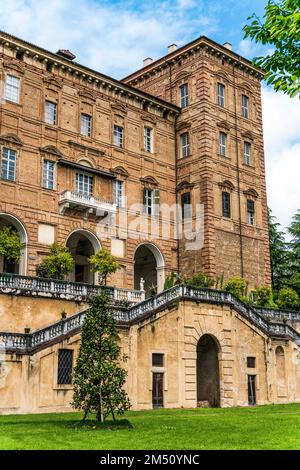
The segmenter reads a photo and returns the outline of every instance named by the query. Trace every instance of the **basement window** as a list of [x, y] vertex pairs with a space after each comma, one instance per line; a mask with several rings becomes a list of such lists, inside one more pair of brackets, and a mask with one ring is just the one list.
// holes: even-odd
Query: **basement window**
[[73, 354], [73, 350], [67, 349], [60, 349], [58, 352], [58, 367], [57, 380], [57, 384], [61, 385], [72, 384], [72, 376]]

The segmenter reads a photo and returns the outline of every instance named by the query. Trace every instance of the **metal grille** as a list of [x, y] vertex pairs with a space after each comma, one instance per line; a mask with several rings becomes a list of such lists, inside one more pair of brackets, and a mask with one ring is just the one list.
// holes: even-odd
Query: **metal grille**
[[153, 353], [152, 356], [152, 366], [161, 367], [163, 367], [164, 363], [164, 354], [160, 353]]
[[58, 352], [58, 372], [57, 383], [60, 384], [72, 384], [72, 372], [73, 354], [73, 350], [64, 349], [60, 349]]

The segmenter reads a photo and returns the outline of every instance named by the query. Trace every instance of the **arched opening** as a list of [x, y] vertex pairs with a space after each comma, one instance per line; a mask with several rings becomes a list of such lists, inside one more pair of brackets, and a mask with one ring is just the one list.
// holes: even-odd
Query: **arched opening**
[[218, 344], [212, 336], [205, 334], [200, 339], [197, 346], [197, 406], [205, 406], [216, 407], [220, 406], [220, 389], [219, 366], [219, 361], [218, 357], [219, 349]]
[[284, 350], [282, 346], [278, 346], [276, 349], [275, 353], [276, 359], [276, 375], [277, 393], [277, 397], [281, 397], [286, 395], [286, 380], [285, 363], [285, 359]]
[[9, 214], [0, 212], [0, 231], [5, 227], [10, 227], [19, 234], [21, 245], [20, 261], [17, 263], [13, 261], [8, 259], [4, 256], [0, 256], [0, 272], [16, 274], [26, 275], [27, 253], [27, 244], [28, 240], [27, 233], [23, 224], [15, 217]]
[[150, 243], [146, 243], [139, 246], [136, 250], [134, 256], [134, 288], [139, 290], [141, 278], [144, 278], [144, 286], [146, 297], [150, 297], [153, 291], [160, 292], [163, 290], [164, 282], [164, 260], [162, 254], [156, 246]]
[[75, 282], [92, 284], [97, 283], [95, 274], [91, 271], [88, 259], [94, 254], [101, 248], [100, 242], [98, 240], [95, 235], [88, 231], [84, 230], [77, 230], [68, 237], [66, 245], [70, 250], [74, 259], [74, 264], [73, 271], [68, 280]]

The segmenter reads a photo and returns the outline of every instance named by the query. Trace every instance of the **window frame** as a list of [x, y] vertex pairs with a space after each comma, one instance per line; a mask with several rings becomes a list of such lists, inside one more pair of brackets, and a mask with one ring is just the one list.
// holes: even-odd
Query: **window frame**
[[[148, 153], [153, 153], [153, 128], [152, 128], [148, 126], [144, 126], [144, 150]], [[149, 134], [147, 136], [147, 133], [149, 130]]]
[[[247, 221], [248, 225], [254, 226], [255, 224], [255, 201], [254, 201], [251, 199], [247, 199]], [[251, 203], [251, 207], [250, 209], [250, 204], [248, 203]]]
[[[92, 116], [89, 114], [85, 113], [81, 113], [81, 124], [80, 133], [85, 137], [86, 137], [90, 138], [92, 135]], [[84, 132], [84, 129], [86, 125], [86, 128], [87, 132]], [[86, 120], [84, 123], [85, 118]], [[86, 119], [87, 117], [88, 119]]]
[[[20, 97], [21, 81], [20, 77], [17, 76], [10, 73], [7, 73], [5, 81], [5, 100], [11, 102], [11, 103], [20, 104]], [[8, 83], [8, 78], [11, 78], [15, 80], [18, 85], [18, 86], [13, 85]], [[16, 98], [15, 100], [13, 96], [14, 94], [14, 90], [18, 90], [16, 92]], [[10, 90], [10, 96], [8, 96], [8, 90]]]
[[[124, 148], [124, 126], [119, 126], [121, 125], [114, 124], [113, 133], [113, 139], [114, 145], [118, 147], [119, 148]], [[119, 130], [123, 131], [121, 132], [117, 131]]]
[[[73, 385], [72, 376], [73, 369], [74, 363], [74, 351], [73, 349], [65, 348], [60, 348], [59, 350], [58, 348], [57, 359], [57, 365], [56, 384], [59, 386], [69, 386]], [[62, 358], [61, 360], [61, 355], [62, 351], [64, 353], [68, 352], [69, 358], [71, 359], [70, 364], [70, 366], [67, 372], [63, 370], [61, 370], [61, 364]], [[62, 375], [66, 373], [69, 379], [68, 381], [62, 380]]]
[[[9, 182], [16, 182], [17, 168], [17, 158], [18, 154], [16, 150], [12, 148], [3, 145], [1, 149], [1, 180]], [[11, 173], [11, 169], [10, 168], [11, 164], [13, 164], [13, 178], [9, 178], [9, 174]], [[2, 176], [4, 175], [4, 162], [6, 162], [6, 176]], [[11, 152], [15, 153], [14, 154], [14, 158], [13, 160], [10, 156]], [[4, 152], [7, 152], [7, 156], [4, 156]]]
[[[93, 196], [94, 184], [94, 177], [90, 173], [82, 171], [76, 171], [75, 181], [76, 189], [76, 193], [80, 196], [87, 197], [85, 198], [90, 198]], [[79, 189], [78, 182], [79, 184], [78, 178], [79, 176], [83, 176], [84, 180], [85, 178], [89, 178], [90, 184], [88, 184], [89, 188], [89, 192], [81, 192]], [[86, 184], [83, 180], [83, 188], [84, 188]]]
[[[225, 108], [225, 102], [226, 104], [225, 95], [225, 85], [220, 82], [218, 82], [217, 87], [217, 103], [219, 107]], [[222, 93], [219, 92], [222, 90]]]
[[[223, 157], [226, 157], [227, 155], [227, 133], [220, 131], [219, 134], [219, 155]], [[222, 141], [222, 139], [224, 136], [224, 141]]]
[[[251, 154], [252, 146], [250, 142], [244, 141], [243, 150], [243, 160], [245, 165], [250, 166], [251, 166]], [[245, 150], [248, 149], [248, 152]]]
[[[188, 191], [186, 192], [181, 194], [180, 200], [181, 204], [181, 208], [182, 220], [191, 220], [192, 218], [192, 196], [190, 191]], [[185, 210], [185, 206], [189, 205], [188, 211]], [[187, 202], [184, 201], [185, 198], [189, 201]]]
[[[231, 219], [231, 193], [227, 191], [222, 191], [222, 217], [227, 219]], [[225, 201], [225, 194], [227, 198], [228, 197], [227, 201]], [[225, 203], [227, 203], [227, 207], [226, 209]], [[229, 212], [226, 212], [227, 211]]]
[[188, 83], [184, 83], [179, 87], [180, 89], [180, 105], [183, 110], [189, 106], [189, 88]]
[[[52, 191], [56, 189], [56, 162], [52, 160], [45, 158], [44, 160], [43, 158], [42, 179], [42, 187], [43, 189], [52, 190]], [[47, 184], [47, 182], [52, 181], [46, 176], [45, 178], [45, 164], [52, 164], [53, 166], [53, 170], [52, 175], [53, 173], [53, 178], [52, 183], [53, 181], [53, 187], [49, 187]], [[49, 171], [46, 170], [48, 176]]]
[[[181, 134], [180, 135], [180, 152], [181, 158], [191, 157], [189, 156], [191, 155], [190, 148], [190, 139], [189, 132], [185, 132]], [[186, 138], [186, 140], [184, 143], [184, 139]]]
[[[116, 179], [113, 183], [114, 185], [114, 198], [117, 208], [123, 208], [124, 206], [124, 181]], [[121, 187], [121, 191], [120, 193], [120, 189]]]
[[[247, 95], [243, 94], [242, 95], [242, 115], [245, 119], [249, 119], [249, 97]], [[244, 100], [245, 98], [246, 100], [246, 105], [245, 107]]]
[[153, 215], [154, 209], [154, 190], [150, 188], [143, 188], [143, 201], [144, 213], [148, 215]]
[[[57, 104], [56, 102], [49, 100], [45, 100], [45, 104], [44, 107], [45, 107], [44, 111], [44, 115], [45, 123], [48, 125], [56, 126], [57, 124], [58, 109]], [[48, 113], [49, 109], [48, 110], [48, 105], [53, 105], [53, 116]], [[49, 116], [51, 116], [51, 122], [50, 119], [48, 121]]]

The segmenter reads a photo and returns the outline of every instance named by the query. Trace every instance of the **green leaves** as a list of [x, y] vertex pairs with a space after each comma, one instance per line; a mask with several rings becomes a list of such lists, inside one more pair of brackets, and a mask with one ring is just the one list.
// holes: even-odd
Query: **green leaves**
[[50, 254], [46, 257], [45, 257], [41, 263], [37, 268], [37, 275], [41, 277], [55, 279], [64, 279], [64, 276], [72, 272], [74, 263], [74, 261], [70, 251], [68, 247], [54, 243], [50, 248]]
[[4, 226], [0, 231], [0, 255], [4, 256], [7, 260], [12, 261], [17, 263], [20, 261], [21, 253], [21, 249], [22, 247], [19, 234], [10, 226]]
[[97, 412], [97, 419], [103, 421], [111, 412], [115, 420], [115, 414], [121, 415], [131, 407], [127, 394], [123, 389], [126, 380], [127, 372], [120, 366], [120, 362], [126, 362], [126, 357], [122, 356], [116, 323], [108, 304], [109, 298], [103, 294], [92, 298], [91, 307], [86, 316], [82, 331], [81, 345], [73, 376], [74, 392], [72, 404], [74, 408], [84, 411], [85, 415], [92, 412]]
[[245, 38], [249, 38], [260, 44], [274, 46], [274, 52], [270, 53], [264, 57], [256, 57], [253, 61], [254, 65], [263, 69], [267, 72], [265, 77], [267, 84], [271, 85], [276, 91], [280, 90], [292, 97], [298, 94], [300, 98], [300, 83], [299, 79], [300, 61], [300, 5], [298, 0], [282, 0], [276, 3], [272, 0], [269, 1], [265, 9], [264, 21], [259, 18], [254, 14], [247, 19], [252, 22], [243, 28], [245, 33]]
[[106, 285], [107, 277], [110, 274], [116, 272], [119, 267], [119, 264], [114, 256], [112, 256], [108, 250], [104, 248], [100, 249], [95, 255], [93, 255], [89, 258], [89, 262], [91, 266], [92, 272], [99, 272], [99, 281], [100, 285]]

